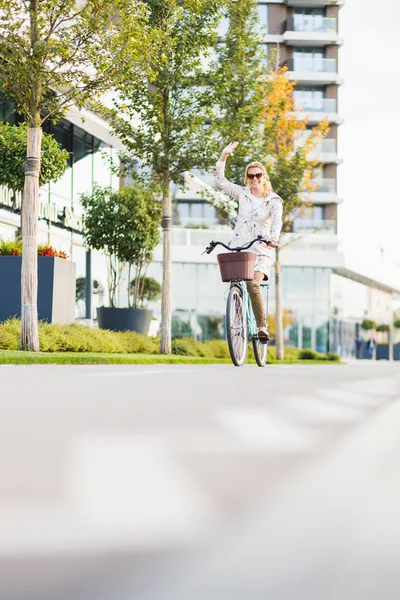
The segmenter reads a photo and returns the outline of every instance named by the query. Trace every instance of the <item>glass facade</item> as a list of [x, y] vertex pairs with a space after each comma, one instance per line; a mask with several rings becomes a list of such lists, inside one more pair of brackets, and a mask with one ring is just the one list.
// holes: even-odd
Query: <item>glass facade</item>
[[[77, 278], [86, 276], [86, 261], [87, 251], [83, 246], [82, 237], [79, 233], [63, 226], [63, 215], [68, 211], [79, 217], [82, 213], [79, 198], [80, 194], [91, 192], [95, 183], [105, 186], [119, 187], [119, 177], [111, 172], [110, 161], [117, 159], [117, 151], [99, 139], [88, 133], [85, 129], [74, 124], [65, 119], [61, 119], [56, 125], [46, 121], [43, 128], [46, 133], [51, 133], [64, 149], [70, 153], [67, 170], [57, 182], [52, 182], [40, 188], [40, 202], [55, 205], [59, 223], [41, 221], [39, 228], [39, 243], [51, 243], [56, 249], [65, 251], [68, 255], [77, 265]], [[9, 101], [0, 95], [0, 118], [12, 125], [22, 121], [22, 117], [16, 113]], [[94, 251], [92, 264], [93, 279], [97, 279], [106, 285], [107, 269], [104, 256]], [[9, 239], [13, 238], [19, 223], [19, 218], [15, 218], [15, 224], [2, 223], [0, 215], [0, 236]], [[81, 317], [84, 310], [81, 304], [77, 309], [77, 317]]]
[[[328, 351], [330, 302], [330, 268], [283, 267], [282, 272], [283, 304], [285, 316], [285, 343], [300, 347], [312, 347], [322, 352]], [[174, 326], [176, 332], [191, 330], [194, 336], [203, 339], [215, 335], [216, 327], [219, 332], [218, 337], [222, 335], [222, 322], [225, 311], [226, 295], [229, 285], [221, 282], [218, 265], [214, 263], [210, 264], [172, 262], [172, 267]], [[275, 312], [275, 289], [274, 274], [271, 273], [268, 292], [269, 313], [273, 319]], [[162, 276], [161, 263], [152, 263], [149, 268], [148, 275], [161, 282]], [[154, 303], [151, 307], [159, 314], [159, 303]], [[204, 326], [205, 318], [211, 318], [211, 322]], [[212, 319], [217, 319], [221, 324], [218, 328]], [[266, 300], [266, 289], [264, 295]]]

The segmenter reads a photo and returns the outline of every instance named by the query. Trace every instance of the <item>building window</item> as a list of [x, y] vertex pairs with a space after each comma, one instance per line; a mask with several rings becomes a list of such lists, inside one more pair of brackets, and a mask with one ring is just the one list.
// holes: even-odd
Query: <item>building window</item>
[[294, 66], [294, 70], [297, 71], [309, 72], [316, 71], [322, 71], [324, 63], [324, 49], [318, 48], [307, 48], [295, 47], [293, 52]]
[[268, 20], [268, 5], [259, 3], [257, 7], [258, 14], [259, 18], [259, 22], [256, 25], [256, 30], [259, 32], [265, 33], [267, 32]]
[[294, 91], [293, 96], [296, 102], [297, 107], [303, 110], [311, 109], [312, 110], [323, 110], [324, 101], [324, 92], [320, 88], [316, 88], [298, 87], [297, 85]]

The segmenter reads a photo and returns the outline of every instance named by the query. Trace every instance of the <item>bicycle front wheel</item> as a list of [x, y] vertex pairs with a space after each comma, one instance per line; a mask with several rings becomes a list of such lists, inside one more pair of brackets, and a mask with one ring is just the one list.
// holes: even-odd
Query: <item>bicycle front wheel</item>
[[244, 305], [242, 291], [238, 286], [232, 286], [229, 291], [227, 301], [226, 318], [227, 336], [229, 349], [232, 361], [235, 366], [242, 366], [246, 358], [248, 345], [247, 330], [247, 322]]
[[257, 337], [253, 337], [252, 341], [255, 359], [257, 364], [259, 367], [263, 367], [266, 365], [267, 357], [267, 352], [268, 344], [262, 344], [258, 338], [258, 335]]

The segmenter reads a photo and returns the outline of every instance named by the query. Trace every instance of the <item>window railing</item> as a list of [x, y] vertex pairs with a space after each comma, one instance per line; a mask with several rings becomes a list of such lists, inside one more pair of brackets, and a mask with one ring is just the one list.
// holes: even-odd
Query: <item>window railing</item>
[[293, 221], [293, 233], [308, 232], [335, 233], [336, 229], [336, 221], [332, 220], [321, 220], [309, 218], [298, 218]]
[[337, 109], [337, 103], [336, 99], [326, 98], [312, 98], [306, 99], [296, 98], [296, 93], [294, 94], [297, 108], [305, 112], [313, 112], [332, 113], [336, 113]]
[[228, 243], [232, 240], [232, 230], [229, 229], [209, 230], [173, 227], [172, 232], [172, 245], [195, 246], [201, 246], [205, 248], [212, 239], [216, 239], [223, 242]]
[[316, 72], [337, 73], [337, 60], [332, 58], [324, 58], [316, 56], [309, 56], [309, 58], [306, 54], [300, 58], [288, 59], [287, 61], [288, 71], [307, 72]]
[[321, 178], [323, 179], [315, 180], [314, 182], [318, 187], [315, 191], [315, 192], [336, 194], [336, 180], [332, 178]]
[[[322, 153], [325, 154], [335, 154], [337, 150], [337, 140], [334, 138], [329, 138], [323, 140], [315, 149], [313, 152], [314, 154], [318, 155]], [[301, 136], [297, 139], [295, 143], [295, 147], [303, 146], [307, 139], [310, 134], [308, 130], [304, 132], [303, 131]]]
[[286, 22], [286, 30], [289, 31], [303, 32], [320, 33], [328, 33], [337, 31], [337, 18], [324, 17], [316, 15], [294, 15], [293, 17], [289, 17]]
[[323, 140], [320, 145], [316, 148], [316, 152], [319, 153], [323, 153], [332, 154], [336, 153], [337, 149], [337, 140], [333, 138], [329, 138]]
[[183, 227], [200, 226], [212, 226], [218, 224], [222, 220], [215, 217], [179, 217], [176, 225]]

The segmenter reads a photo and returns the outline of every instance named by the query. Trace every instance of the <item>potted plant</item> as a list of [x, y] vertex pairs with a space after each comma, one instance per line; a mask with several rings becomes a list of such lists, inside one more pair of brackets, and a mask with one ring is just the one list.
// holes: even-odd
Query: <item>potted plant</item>
[[[80, 196], [84, 212], [84, 239], [87, 246], [104, 252], [107, 256], [108, 272], [109, 306], [97, 308], [99, 327], [116, 331], [131, 330], [147, 334], [153, 312], [139, 306], [140, 291], [143, 291], [143, 278], [148, 265], [152, 259], [154, 249], [160, 241], [159, 225], [161, 217], [161, 204], [159, 200], [159, 188], [155, 182], [144, 183], [136, 181], [131, 185], [117, 190], [95, 186], [92, 194]], [[122, 308], [117, 306], [118, 289], [121, 283], [122, 273], [125, 267], [128, 267], [128, 296], [137, 300]], [[130, 276], [132, 269], [136, 274], [137, 288], [132, 295]]]
[[389, 342], [390, 326], [387, 324], [381, 324], [376, 327], [376, 332], [386, 334], [387, 340], [384, 342], [378, 342], [376, 349], [376, 359], [379, 360], [384, 359], [389, 361]]
[[[362, 358], [367, 359], [373, 359], [373, 350], [375, 342], [371, 336], [370, 339], [363, 342], [362, 354]], [[363, 331], [369, 332], [376, 329], [377, 326], [375, 321], [366, 318], [362, 322], [360, 326]]]
[[[76, 275], [74, 263], [68, 260], [65, 252], [56, 250], [51, 245], [38, 245], [38, 318], [52, 323], [69, 323], [75, 320], [75, 281]], [[21, 276], [22, 254], [22, 241], [17, 238], [12, 240], [0, 240], [0, 322], [15, 316], [19, 318], [21, 314]]]
[[395, 334], [394, 333], [393, 348], [393, 360], [400, 360], [400, 344], [397, 340], [397, 331], [400, 330], [400, 319], [395, 319], [393, 323], [393, 327], [397, 330]]

